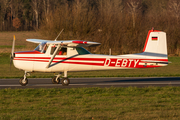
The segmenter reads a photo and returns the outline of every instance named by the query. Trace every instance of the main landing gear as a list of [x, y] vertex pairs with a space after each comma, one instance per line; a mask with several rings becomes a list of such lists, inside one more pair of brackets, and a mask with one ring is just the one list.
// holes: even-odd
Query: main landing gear
[[[60, 77], [62, 73], [61, 72], [57, 75], [52, 78], [52, 82], [53, 84], [57, 84], [61, 83], [63, 87], [64, 86], [68, 86], [70, 83], [70, 81], [67, 77], [67, 71], [64, 71], [64, 76], [60, 81]], [[19, 85], [25, 86], [29, 83], [28, 82], [27, 76], [30, 76], [29, 72], [25, 71], [24, 77], [20, 78], [19, 83], [21, 84]]]
[[61, 72], [57, 75], [52, 78], [52, 82], [53, 84], [57, 84], [61, 83], [63, 87], [64, 86], [68, 86], [70, 82], [70, 81], [67, 77], [67, 71], [64, 71], [64, 76], [61, 81], [60, 78], [58, 77], [60, 77], [62, 73]]

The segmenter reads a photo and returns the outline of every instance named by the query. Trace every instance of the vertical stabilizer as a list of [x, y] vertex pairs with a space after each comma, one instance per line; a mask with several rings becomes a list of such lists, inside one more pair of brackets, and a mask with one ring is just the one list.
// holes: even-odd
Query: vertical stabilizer
[[145, 45], [143, 51], [143, 52], [148, 53], [152, 53], [164, 55], [167, 55], [167, 46], [166, 37], [166, 33], [161, 31], [154, 30], [150, 30], [148, 33], [148, 34]]

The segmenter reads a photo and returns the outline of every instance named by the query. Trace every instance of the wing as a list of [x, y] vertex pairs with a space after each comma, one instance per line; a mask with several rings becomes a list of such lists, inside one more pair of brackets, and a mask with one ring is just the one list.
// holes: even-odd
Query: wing
[[49, 40], [35, 39], [26, 39], [26, 41], [35, 43], [39, 43], [46, 42], [48, 44], [60, 44], [61, 46], [74, 47], [82, 47], [97, 46], [101, 44], [102, 43], [87, 41], [79, 40], [75, 40], [61, 41], [53, 41]]
[[40, 43], [49, 41], [51, 40], [47, 40], [37, 39], [26, 39], [26, 41], [34, 43]]

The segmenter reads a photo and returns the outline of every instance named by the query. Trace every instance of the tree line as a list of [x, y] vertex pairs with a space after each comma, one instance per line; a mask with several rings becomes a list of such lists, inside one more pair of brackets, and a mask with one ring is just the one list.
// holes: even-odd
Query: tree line
[[0, 0], [0, 24], [0, 31], [10, 31], [14, 30], [19, 31], [26, 30], [38, 30], [49, 38], [54, 39], [62, 29], [64, 29], [63, 34], [57, 39], [81, 39], [99, 42], [103, 44], [98, 47], [88, 49], [92, 52], [107, 54], [110, 47], [113, 54], [120, 54], [133, 53], [142, 51], [144, 45], [148, 30], [154, 27], [154, 29], [165, 31], [167, 33], [168, 47], [168, 52], [171, 54], [180, 55], [180, 29], [179, 25], [180, 19], [180, 0], [114, 0]]

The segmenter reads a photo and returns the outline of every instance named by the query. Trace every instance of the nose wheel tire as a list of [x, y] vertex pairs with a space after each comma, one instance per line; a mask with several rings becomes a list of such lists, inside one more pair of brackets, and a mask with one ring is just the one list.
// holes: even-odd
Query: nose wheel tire
[[64, 78], [61, 80], [62, 86], [68, 86], [70, 82], [71, 81], [67, 78]]
[[20, 78], [19, 82], [22, 86], [26, 86], [28, 83], [28, 79], [26, 77], [25, 80], [23, 76], [22, 78]]
[[[60, 83], [60, 78], [57, 78], [57, 76], [55, 76], [52, 78], [52, 82], [53, 84], [59, 84]], [[56, 78], [57, 78], [57, 79]]]

